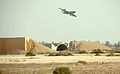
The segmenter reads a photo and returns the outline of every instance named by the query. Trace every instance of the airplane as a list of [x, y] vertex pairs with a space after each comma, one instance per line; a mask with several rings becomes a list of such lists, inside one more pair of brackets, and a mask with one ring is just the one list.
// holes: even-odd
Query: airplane
[[74, 11], [67, 11], [66, 9], [58, 8], [63, 11], [61, 12], [64, 14], [70, 14], [70, 16], [78, 17], [73, 13], [77, 13]]

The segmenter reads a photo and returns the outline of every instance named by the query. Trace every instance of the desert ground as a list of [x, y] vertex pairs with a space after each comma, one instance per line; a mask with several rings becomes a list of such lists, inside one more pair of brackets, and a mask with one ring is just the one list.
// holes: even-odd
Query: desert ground
[[[120, 72], [120, 56], [105, 56], [105, 54], [103, 54], [100, 56], [95, 56], [95, 54], [74, 54], [74, 56], [47, 56], [47, 54], [43, 54], [43, 55], [30, 56], [20, 55], [0, 55], [0, 70], [4, 71], [3, 72], [3, 74], [52, 74], [52, 73], [56, 67], [62, 66], [66, 66], [69, 67], [72, 73], [73, 74], [119, 74]], [[78, 61], [85, 61], [86, 63], [87, 64], [78, 63]]]

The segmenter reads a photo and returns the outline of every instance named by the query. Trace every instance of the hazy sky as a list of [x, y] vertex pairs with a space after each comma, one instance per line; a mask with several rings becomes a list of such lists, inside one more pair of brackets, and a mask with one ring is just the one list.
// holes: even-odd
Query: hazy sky
[[[25, 36], [29, 36], [36, 40], [41, 41], [45, 41], [52, 42], [50, 41], [60, 42], [58, 41], [68, 42], [72, 40], [93, 40], [106, 41], [108, 40], [112, 42], [119, 41], [120, 39], [120, 0], [0, 0], [0, 37], [6, 37]], [[64, 8], [67, 10], [75, 10], [76, 12], [77, 18], [67, 15], [61, 13], [61, 11], [57, 8]]]

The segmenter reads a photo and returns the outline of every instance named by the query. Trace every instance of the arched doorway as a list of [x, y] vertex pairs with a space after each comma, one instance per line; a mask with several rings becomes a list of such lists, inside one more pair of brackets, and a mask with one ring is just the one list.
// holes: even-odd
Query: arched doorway
[[61, 51], [66, 50], [68, 49], [66, 45], [65, 44], [61, 44], [57, 47], [57, 51]]

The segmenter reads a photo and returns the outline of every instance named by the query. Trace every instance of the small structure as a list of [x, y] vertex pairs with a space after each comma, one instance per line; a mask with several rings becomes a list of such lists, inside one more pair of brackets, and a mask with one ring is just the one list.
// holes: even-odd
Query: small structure
[[59, 51], [68, 50], [68, 49], [67, 45], [63, 44], [60, 44], [58, 45], [56, 50]]
[[62, 42], [58, 43], [52, 43], [54, 42], [50, 43], [44, 43], [46, 42], [42, 43], [44, 45], [50, 48], [51, 49], [56, 50], [54, 51], [59, 51], [68, 50], [69, 48], [69, 44], [65, 43], [60, 43]]

